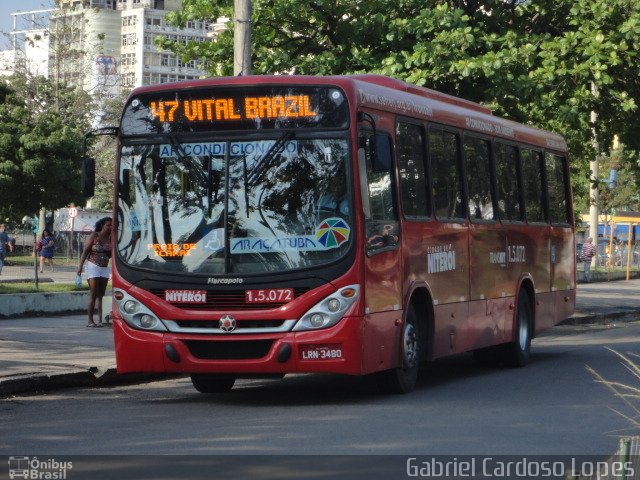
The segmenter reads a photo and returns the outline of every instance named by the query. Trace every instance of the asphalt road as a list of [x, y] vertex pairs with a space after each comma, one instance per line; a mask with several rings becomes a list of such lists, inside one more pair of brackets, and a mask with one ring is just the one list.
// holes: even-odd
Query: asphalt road
[[171, 454], [242, 455], [249, 454], [272, 455], [408, 455], [412, 454], [475, 455], [605, 455], [615, 452], [619, 435], [633, 434], [626, 419], [612, 409], [632, 415], [628, 407], [603, 386], [596, 383], [585, 367], [590, 366], [603, 376], [628, 383], [638, 383], [607, 348], [640, 354], [640, 323], [625, 323], [614, 326], [559, 326], [534, 342], [533, 363], [523, 369], [492, 369], [477, 367], [470, 354], [440, 361], [424, 372], [414, 393], [392, 397], [379, 394], [371, 379], [314, 375], [289, 376], [282, 380], [241, 380], [229, 394], [199, 395], [186, 378], [146, 384], [97, 389], [74, 389], [0, 400], [0, 452], [9, 455], [138, 455]]

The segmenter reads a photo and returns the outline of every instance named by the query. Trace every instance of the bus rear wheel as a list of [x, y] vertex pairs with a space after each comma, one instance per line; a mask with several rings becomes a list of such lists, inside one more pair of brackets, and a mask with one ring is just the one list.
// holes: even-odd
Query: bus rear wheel
[[526, 291], [522, 290], [519, 295], [517, 309], [514, 336], [514, 340], [509, 343], [491, 347], [482, 348], [473, 352], [476, 362], [480, 365], [486, 367], [497, 367], [501, 366], [518, 367], [526, 366], [530, 359], [530, 352], [533, 327], [533, 312], [531, 306], [530, 298]]
[[417, 318], [413, 306], [410, 306], [408, 311], [402, 334], [402, 363], [400, 367], [378, 373], [377, 377], [379, 388], [386, 393], [407, 393], [413, 390], [417, 382], [418, 372], [420, 364], [421, 352], [419, 329]]
[[519, 295], [516, 315], [515, 330], [515, 337], [513, 341], [505, 346], [505, 350], [503, 358], [506, 364], [513, 367], [522, 367], [529, 363], [533, 324], [533, 313], [530, 298], [528, 294], [525, 290], [521, 290]]
[[227, 392], [231, 390], [236, 380], [234, 376], [215, 374], [191, 374], [191, 380], [193, 385], [196, 390], [201, 393], [218, 393]]

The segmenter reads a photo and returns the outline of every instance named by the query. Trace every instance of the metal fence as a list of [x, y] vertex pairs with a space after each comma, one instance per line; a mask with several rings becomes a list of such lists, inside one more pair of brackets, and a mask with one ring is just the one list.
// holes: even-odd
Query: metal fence
[[[629, 256], [628, 251], [628, 246], [626, 243], [622, 244], [614, 244], [612, 250], [610, 247], [610, 242], [607, 240], [600, 239], [596, 248], [595, 266], [597, 269], [605, 271], [610, 270], [626, 270], [628, 262], [631, 271], [636, 271], [640, 270], [640, 242], [633, 243], [631, 246], [631, 252]], [[576, 256], [577, 266], [580, 272], [583, 268], [583, 264], [580, 259], [580, 255], [582, 247], [582, 243], [576, 243]]]
[[72, 284], [75, 280], [81, 253], [85, 242], [91, 232], [61, 232], [54, 234], [55, 246], [52, 266], [47, 262], [40, 273], [40, 258], [36, 256], [35, 251], [36, 236], [29, 230], [15, 232], [15, 231], [8, 232], [9, 236], [15, 239], [13, 251], [5, 253], [4, 267], [0, 275], [0, 282], [7, 283], [30, 283], [51, 282]]
[[[13, 252], [6, 252], [5, 266], [0, 276], [0, 282], [24, 282], [28, 283], [43, 282], [49, 282], [74, 283], [77, 268], [84, 243], [91, 232], [59, 232], [54, 235], [55, 241], [55, 250], [52, 270], [50, 266], [46, 265], [43, 272], [39, 272], [39, 259], [34, 255], [35, 237], [31, 230], [7, 232], [16, 242]], [[613, 270], [622, 271], [626, 270], [628, 257], [630, 261], [630, 270], [635, 272], [640, 271], [640, 242], [633, 244], [631, 248], [631, 255], [627, 256], [627, 244], [614, 246], [613, 253], [609, 254], [609, 242], [600, 238], [596, 251], [596, 271], [606, 272]], [[578, 272], [582, 272], [583, 264], [579, 259], [580, 251], [582, 244], [578, 242], [576, 255], [577, 267]]]

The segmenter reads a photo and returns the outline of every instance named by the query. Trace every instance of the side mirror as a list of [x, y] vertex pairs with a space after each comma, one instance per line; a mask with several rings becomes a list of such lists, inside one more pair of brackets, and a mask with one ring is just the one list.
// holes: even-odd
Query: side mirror
[[93, 197], [95, 193], [95, 159], [90, 157], [83, 158], [81, 181], [81, 188], [83, 197], [88, 198]]
[[[90, 157], [84, 157], [82, 161], [82, 168], [81, 185], [82, 195], [86, 198], [94, 197], [95, 191], [95, 159]], [[117, 136], [119, 133], [119, 128], [111, 126], [109, 127], [103, 127], [84, 133], [83, 150], [82, 148], [83, 155], [87, 155], [87, 142], [90, 137], [101, 135]]]

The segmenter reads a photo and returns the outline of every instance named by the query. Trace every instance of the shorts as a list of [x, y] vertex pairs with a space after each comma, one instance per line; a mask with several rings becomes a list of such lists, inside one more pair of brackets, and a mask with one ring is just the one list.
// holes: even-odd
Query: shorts
[[85, 273], [87, 280], [93, 278], [103, 278], [110, 279], [110, 267], [101, 267], [91, 262], [87, 261], [85, 265]]

